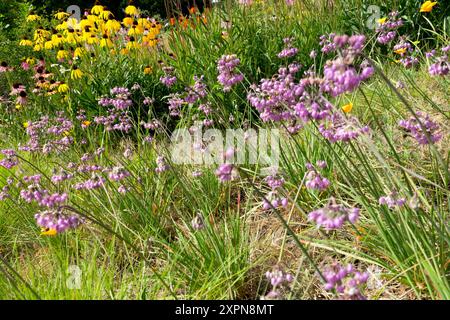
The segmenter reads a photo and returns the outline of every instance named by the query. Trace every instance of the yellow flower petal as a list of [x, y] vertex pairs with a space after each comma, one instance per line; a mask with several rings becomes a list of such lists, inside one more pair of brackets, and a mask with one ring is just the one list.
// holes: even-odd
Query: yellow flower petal
[[42, 228], [41, 231], [41, 235], [48, 236], [55, 236], [57, 234], [57, 230], [52, 228]]
[[353, 107], [353, 103], [349, 102], [351, 103], [345, 104], [347, 105], [342, 106], [342, 110], [346, 113], [352, 112], [351, 111]]
[[420, 12], [431, 12], [433, 8], [437, 3], [438, 2], [427, 1], [423, 3], [420, 9]]

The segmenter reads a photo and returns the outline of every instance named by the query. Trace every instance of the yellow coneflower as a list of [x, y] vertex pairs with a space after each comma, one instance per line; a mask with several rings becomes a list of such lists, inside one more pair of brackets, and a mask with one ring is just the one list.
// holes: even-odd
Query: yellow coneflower
[[139, 44], [135, 39], [133, 36], [131, 36], [129, 41], [126, 46], [126, 48], [130, 50], [132, 49], [139, 48]]
[[61, 93], [67, 93], [69, 90], [69, 86], [65, 83], [63, 82], [62, 81], [58, 87], [58, 92]]
[[54, 16], [57, 20], [62, 20], [70, 16], [70, 14], [66, 12], [62, 11], [57, 12]]
[[87, 38], [87, 43], [90, 44], [90, 45], [99, 43], [99, 39], [98, 38], [95, 34], [91, 34], [89, 38]]
[[129, 4], [131, 5], [128, 5], [125, 9], [125, 13], [131, 16], [138, 16], [139, 13], [137, 8], [133, 5]]
[[35, 61], [35, 59], [33, 58], [27, 58], [26, 61], [30, 66], [34, 65]]
[[68, 58], [69, 56], [68, 52], [66, 50], [62, 49], [60, 49], [59, 51], [58, 49], [57, 56], [57, 60], [63, 60]]
[[63, 36], [59, 34], [53, 34], [51, 40], [53, 47], [56, 47], [60, 45], [63, 41]]
[[104, 10], [104, 7], [101, 5], [97, 3], [97, 4], [92, 7], [91, 12], [93, 15], [97, 15], [97, 16], [101, 14]]
[[71, 79], [75, 80], [79, 80], [78, 79], [82, 78], [83, 74], [83, 73], [77, 66], [73, 66], [71, 73]]
[[53, 228], [42, 228], [41, 231], [41, 235], [48, 236], [55, 236], [57, 234], [57, 230]]
[[111, 19], [107, 21], [104, 27], [110, 33], [116, 32], [120, 30], [121, 28], [121, 24], [117, 20]]
[[103, 47], [107, 47], [109, 48], [113, 46], [113, 43], [109, 38], [107, 34], [104, 34], [100, 42], [100, 46]]
[[133, 25], [129, 30], [128, 32], [128, 36], [132, 36], [139, 35], [144, 33], [144, 28], [143, 30], [142, 26], [137, 25]]
[[27, 16], [26, 21], [29, 22], [40, 20], [40, 16], [39, 16], [32, 12], [29, 12], [31, 13]]
[[156, 45], [158, 41], [157, 39], [150, 35], [143, 37], [143, 41], [145, 45], [149, 47], [153, 47], [156, 46]]
[[[90, 20], [85, 17], [83, 17], [83, 18], [80, 22], [79, 24], [82, 30], [83, 30], [87, 27], [89, 27], [93, 29], [94, 28], [94, 24], [95, 22]], [[93, 17], [95, 17], [94, 15]]]
[[25, 36], [19, 43], [20, 46], [33, 46], [33, 42], [27, 38]]
[[102, 11], [99, 15], [99, 19], [100, 18], [106, 21], [106, 20], [110, 19], [109, 18], [114, 16], [111, 11], [107, 10]]
[[148, 32], [147, 36], [151, 37], [152, 38], [156, 38], [156, 36], [160, 33], [158, 29], [156, 28], [152, 28], [148, 30]]
[[151, 66], [146, 66], [144, 69], [144, 74], [148, 74], [147, 75], [152, 73], [153, 70]]
[[47, 50], [51, 50], [53, 47], [53, 43], [50, 39], [48, 42], [47, 40], [44, 44], [44, 48]]
[[78, 40], [77, 38], [77, 34], [76, 34], [74, 29], [70, 29], [70, 27], [67, 31], [66, 39], [65, 39], [67, 43], [72, 44], [76, 44]]
[[128, 55], [129, 53], [129, 49], [127, 48], [122, 48], [119, 53], [122, 55]]
[[353, 103], [349, 102], [351, 103], [345, 104], [347, 105], [342, 106], [342, 110], [346, 113], [352, 112], [351, 111], [353, 107]]
[[23, 125], [23, 126], [25, 129], [29, 127], [30, 123], [31, 122], [26, 121], [28, 122], [24, 122]]
[[133, 25], [134, 19], [130, 16], [126, 16], [123, 20], [122, 22], [125, 27], [129, 27]]
[[42, 50], [43, 46], [42, 48], [42, 45], [38, 44], [36, 44], [33, 49], [33, 51], [34, 51], [38, 52]]
[[67, 30], [68, 27], [67, 22], [62, 22], [62, 23], [56, 26], [55, 27], [56, 30], [58, 31], [62, 31]]
[[88, 19], [86, 20], [92, 23], [95, 23], [100, 20], [99, 19], [96, 15], [90, 14], [92, 15], [88, 15], [86, 18]]
[[86, 53], [85, 49], [81, 47], [77, 47], [74, 51], [74, 56], [75, 58], [80, 57]]
[[140, 18], [139, 20], [138, 18], [137, 24], [145, 29], [151, 27], [151, 25], [150, 21], [146, 18]]

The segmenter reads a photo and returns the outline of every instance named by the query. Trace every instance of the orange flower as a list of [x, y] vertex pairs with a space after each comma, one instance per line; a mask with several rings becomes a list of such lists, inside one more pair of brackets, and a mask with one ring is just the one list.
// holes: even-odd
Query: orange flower
[[433, 8], [437, 3], [438, 2], [427, 1], [423, 3], [420, 9], [420, 12], [431, 12]]
[[352, 112], [351, 111], [353, 107], [353, 103], [349, 102], [351, 103], [345, 104], [347, 105], [342, 106], [342, 110], [346, 113]]

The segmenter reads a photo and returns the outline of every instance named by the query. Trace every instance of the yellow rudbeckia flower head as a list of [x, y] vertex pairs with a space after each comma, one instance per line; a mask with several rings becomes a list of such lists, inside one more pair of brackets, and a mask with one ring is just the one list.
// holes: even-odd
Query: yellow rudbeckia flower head
[[131, 16], [127, 15], [123, 20], [122, 22], [124, 26], [129, 27], [133, 25], [134, 20]]
[[125, 8], [125, 13], [131, 16], [136, 16], [140, 13], [138, 13], [138, 10], [134, 5], [130, 5]]
[[73, 66], [71, 73], [71, 79], [76, 80], [81, 79], [83, 75], [83, 73], [77, 66]]
[[80, 57], [86, 52], [84, 48], [80, 47], [77, 47], [74, 51], [74, 56], [75, 58]]
[[26, 37], [24, 37], [19, 43], [20, 46], [33, 46], [33, 42]]
[[144, 74], [151, 74], [152, 72], [152, 67], [150, 66], [146, 66], [144, 69]]
[[105, 28], [106, 30], [111, 33], [119, 31], [121, 28], [121, 24], [117, 20], [113, 19], [106, 21]]
[[107, 10], [105, 10], [100, 13], [99, 18], [100, 18], [106, 21], [107, 20], [111, 17], [113, 17], [114, 16], [111, 11]]
[[33, 12], [29, 12], [31, 13], [27, 16], [26, 20], [27, 22], [31, 22], [40, 20], [40, 16], [37, 15]]
[[420, 12], [431, 12], [433, 8], [437, 3], [438, 2], [427, 1], [425, 2], [421, 5]]
[[69, 86], [65, 83], [63, 82], [62, 81], [58, 87], [58, 92], [61, 93], [65, 93], [69, 91]]
[[67, 58], [69, 57], [67, 56], [69, 56], [67, 51], [61, 48], [58, 52], [57, 55], [57, 59], [59, 60], [63, 60]]
[[70, 14], [61, 10], [55, 14], [54, 17], [58, 20], [62, 20], [70, 16]]
[[44, 48], [47, 50], [51, 50], [53, 47], [53, 43], [50, 39], [50, 41], [46, 41], [44, 45]]
[[104, 34], [100, 42], [100, 46], [103, 47], [108, 47], [108, 48], [113, 46], [113, 43], [109, 38], [107, 34]]
[[96, 3], [93, 7], [92, 6], [91, 12], [93, 15], [97, 15], [97, 16], [101, 14], [104, 10], [104, 7], [97, 2]]

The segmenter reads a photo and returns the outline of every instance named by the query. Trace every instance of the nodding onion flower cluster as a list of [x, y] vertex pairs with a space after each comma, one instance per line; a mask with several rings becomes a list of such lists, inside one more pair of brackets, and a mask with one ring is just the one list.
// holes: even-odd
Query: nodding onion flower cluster
[[1, 160], [0, 161], [0, 166], [1, 166], [7, 169], [10, 169], [18, 165], [19, 163], [17, 156], [16, 151], [11, 149], [4, 149], [0, 151], [5, 157]]
[[336, 51], [339, 55], [333, 60], [328, 60], [324, 68], [324, 91], [335, 97], [344, 93], [349, 93], [353, 91], [364, 81], [371, 77], [374, 72], [374, 68], [369, 65], [367, 61], [363, 61], [359, 66], [359, 68], [355, 67], [358, 58], [362, 52], [366, 39], [364, 35], [355, 35], [351, 36], [343, 35], [336, 35], [332, 38], [334, 45], [334, 49], [329, 51]]
[[306, 166], [307, 169], [305, 186], [309, 189], [315, 189], [321, 191], [327, 189], [330, 184], [330, 181], [326, 178], [322, 177], [317, 168], [323, 169], [327, 167], [327, 163], [322, 160], [320, 160], [316, 162], [316, 167], [315, 166], [310, 163], [307, 163]]
[[217, 67], [219, 74], [217, 78], [218, 82], [223, 86], [223, 92], [229, 92], [234, 85], [240, 82], [244, 79], [244, 75], [235, 69], [240, 63], [240, 59], [234, 54], [230, 55], [224, 55], [218, 60]]
[[205, 224], [203, 216], [201, 213], [197, 213], [197, 214], [193, 219], [191, 222], [191, 225], [194, 230], [201, 230], [205, 228]]
[[43, 228], [43, 234], [54, 235], [54, 234], [63, 232], [71, 228], [76, 228], [82, 221], [77, 214], [65, 215], [62, 208], [68, 201], [68, 193], [51, 193], [47, 190], [41, 188], [40, 184], [41, 180], [41, 175], [35, 175], [33, 176], [24, 176], [22, 179], [26, 185], [20, 192], [20, 197], [29, 203], [35, 202], [40, 206], [45, 208], [45, 210], [38, 212], [35, 216], [36, 223]]
[[63, 112], [57, 112], [56, 117], [52, 119], [48, 116], [43, 116], [37, 121], [29, 121], [24, 124], [26, 128], [26, 133], [29, 137], [28, 142], [23, 146], [19, 146], [19, 150], [29, 152], [40, 152], [47, 154], [54, 152], [62, 152], [68, 150], [70, 146], [74, 143], [74, 138], [70, 135], [74, 126], [71, 120], [65, 118]]
[[298, 51], [299, 51], [298, 48], [292, 46], [292, 44], [293, 38], [285, 38], [284, 37], [283, 42], [285, 46], [281, 52], [277, 55], [279, 59], [292, 57], [296, 55], [297, 55]]
[[438, 142], [442, 138], [442, 134], [439, 126], [435, 121], [431, 120], [430, 115], [421, 113], [422, 112], [416, 112], [417, 119], [413, 116], [408, 119], [403, 119], [399, 121], [399, 126], [405, 130], [421, 145], [432, 144]]
[[399, 208], [405, 205], [407, 199], [403, 197], [399, 197], [398, 193], [395, 191], [391, 191], [390, 194], [383, 196], [379, 198], [379, 204], [389, 206], [387, 207], [391, 209], [395, 208]]
[[339, 263], [335, 263], [322, 272], [326, 282], [324, 286], [325, 290], [329, 291], [333, 290], [339, 299], [348, 300], [366, 300], [367, 298], [363, 294], [362, 290], [364, 286], [369, 278], [369, 274], [366, 272], [362, 273], [358, 271], [350, 264], [343, 266]]
[[157, 173], [161, 173], [166, 171], [170, 169], [170, 165], [168, 165], [166, 159], [162, 156], [158, 156], [156, 160], [157, 167], [155, 168], [155, 172]]
[[296, 81], [295, 75], [300, 69], [300, 65], [294, 62], [287, 67], [281, 67], [271, 79], [262, 79], [259, 85], [252, 85], [247, 98], [251, 105], [257, 109], [263, 121], [286, 122], [288, 131], [294, 133], [301, 129], [304, 123], [311, 120], [320, 121], [329, 119], [332, 123], [337, 121], [331, 129], [322, 128], [328, 139], [336, 141], [347, 141], [367, 132], [367, 128], [359, 128], [357, 121], [351, 117], [345, 119], [328, 99], [329, 96], [334, 97], [346, 93], [352, 92], [364, 81], [373, 75], [374, 69], [367, 61], [357, 62], [365, 44], [365, 35], [355, 35], [351, 36], [330, 34], [331, 35], [321, 37], [322, 52], [328, 53], [336, 52], [337, 56], [334, 60], [330, 60], [325, 64], [323, 78], [311, 70], [306, 72], [301, 80]]
[[427, 57], [432, 59], [433, 63], [429, 66], [429, 74], [433, 76], [445, 76], [449, 74], [450, 72], [450, 61], [448, 55], [449, 50], [450, 52], [450, 45], [447, 46], [441, 49], [442, 53], [442, 56], [436, 56], [435, 50], [433, 50], [434, 52], [427, 54]]
[[332, 143], [340, 141], [345, 142], [358, 138], [360, 135], [368, 133], [370, 131], [368, 126], [361, 126], [357, 118], [352, 116], [345, 118], [342, 114], [338, 113], [334, 113], [328, 122], [320, 124], [319, 128], [318, 128], [323, 137]]
[[337, 204], [335, 199], [332, 196], [326, 206], [322, 208], [313, 211], [308, 214], [308, 219], [316, 223], [318, 227], [323, 227], [327, 230], [333, 230], [342, 228], [345, 222], [348, 222], [353, 224], [358, 220], [360, 211], [359, 208], [348, 208], [341, 204]]
[[266, 195], [266, 199], [264, 199], [263, 204], [263, 209], [266, 210], [273, 209], [271, 208], [286, 207], [288, 204], [288, 199], [279, 195], [279, 191], [283, 186], [285, 181], [283, 177], [281, 177], [274, 175], [269, 175], [264, 180], [271, 189], [271, 191]]
[[224, 163], [220, 165], [219, 165], [218, 169], [215, 172], [215, 174], [218, 178], [220, 182], [224, 183], [224, 182], [233, 180], [240, 175], [239, 174], [237, 170], [237, 169], [233, 164], [229, 163]]
[[259, 86], [253, 85], [251, 87], [251, 91], [247, 97], [251, 105], [259, 111], [261, 119], [265, 122], [272, 121], [278, 122], [281, 121], [295, 121], [296, 119], [295, 108], [304, 92], [304, 84], [298, 83], [295, 82], [295, 74], [299, 71], [300, 67], [297, 63], [292, 63], [287, 68], [283, 67], [278, 70], [278, 74], [274, 75], [271, 79], [262, 79]]
[[398, 17], [399, 13], [398, 11], [390, 12], [386, 20], [380, 18], [379, 25], [376, 30], [377, 35], [377, 41], [381, 44], [387, 44], [394, 40], [397, 34], [397, 29], [401, 27], [404, 23], [402, 19]]
[[165, 86], [170, 87], [174, 85], [176, 83], [177, 79], [175, 75], [174, 74], [175, 68], [166, 66], [162, 68], [164, 74], [165, 75], [160, 77], [161, 84], [162, 82]]
[[[185, 105], [191, 105], [201, 101], [203, 99], [208, 96], [207, 86], [204, 82], [204, 75], [199, 76], [195, 75], [194, 78], [194, 85], [186, 87], [184, 92], [179, 92], [170, 94], [168, 100], [169, 114], [174, 117], [181, 116], [182, 107]], [[199, 105], [202, 106], [202, 104]]]
[[270, 282], [271, 289], [267, 295], [260, 298], [263, 300], [274, 300], [283, 298], [283, 292], [288, 289], [291, 283], [293, 282], [294, 278], [291, 274], [284, 272], [278, 268], [276, 268], [272, 271], [267, 271], [265, 275], [266, 275], [266, 279]]
[[104, 125], [108, 131], [114, 131], [129, 132], [132, 128], [132, 122], [129, 110], [133, 103], [130, 97], [131, 95], [130, 91], [126, 88], [122, 87], [114, 87], [111, 91], [112, 98], [104, 97], [99, 100], [98, 104], [103, 107], [109, 107], [106, 116], [98, 116], [93, 119], [95, 123]]
[[48, 210], [39, 212], [35, 216], [36, 223], [44, 229], [42, 233], [52, 234], [49, 232], [54, 231], [54, 233], [61, 233], [70, 229], [74, 229], [78, 227], [83, 221], [78, 215], [74, 214], [69, 215], [65, 214], [63, 209], [59, 208]]

